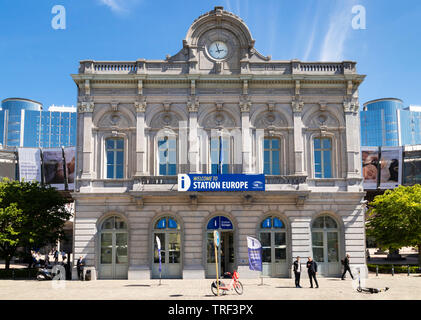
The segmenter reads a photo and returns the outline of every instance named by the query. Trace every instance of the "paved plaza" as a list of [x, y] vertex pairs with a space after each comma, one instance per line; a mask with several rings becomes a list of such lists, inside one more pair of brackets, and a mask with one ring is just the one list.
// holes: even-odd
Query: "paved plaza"
[[368, 300], [387, 299], [394, 300], [417, 299], [421, 300], [421, 275], [394, 275], [380, 275], [370, 274], [365, 286], [379, 288], [390, 287], [389, 291], [376, 294], [359, 293], [354, 289], [352, 280], [342, 281], [338, 278], [319, 278], [320, 289], [309, 289], [308, 279], [303, 279], [302, 283], [303, 289], [294, 288], [293, 279], [283, 279], [265, 278], [262, 286], [259, 279], [240, 279], [244, 286], [244, 293], [240, 296], [233, 291], [224, 296], [218, 297], [213, 296], [210, 290], [211, 280], [162, 280], [162, 285], [158, 286], [160, 280], [102, 280], [82, 282], [78, 281], [64, 281], [64, 287], [57, 286], [51, 281], [21, 280], [0, 280], [0, 299], [24, 300], [28, 299], [53, 300], [79, 299], [84, 300], [101, 300], [105, 299], [116, 300], [138, 299], [143, 300], [176, 299], [199, 300], [203, 299], [226, 300], [234, 299], [261, 300], [315, 300], [319, 299], [352, 300]]

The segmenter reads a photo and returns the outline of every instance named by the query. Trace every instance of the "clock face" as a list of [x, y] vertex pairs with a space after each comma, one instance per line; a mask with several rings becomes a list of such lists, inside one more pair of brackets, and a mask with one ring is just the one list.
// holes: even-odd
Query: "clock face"
[[226, 43], [222, 41], [215, 41], [209, 46], [208, 51], [211, 56], [216, 59], [223, 59], [227, 56], [228, 50]]

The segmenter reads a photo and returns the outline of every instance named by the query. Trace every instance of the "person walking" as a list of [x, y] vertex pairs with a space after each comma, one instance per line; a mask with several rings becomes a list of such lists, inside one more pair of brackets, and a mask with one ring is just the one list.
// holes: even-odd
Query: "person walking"
[[316, 286], [316, 288], [320, 288], [319, 287], [316, 276], [317, 272], [317, 263], [310, 257], [308, 257], [307, 266], [309, 279], [310, 279], [311, 288], [313, 288], [313, 282], [312, 280], [314, 279]]
[[85, 263], [83, 258], [81, 255], [77, 261], [77, 272], [79, 280], [83, 280], [82, 277], [83, 277], [83, 273], [84, 263]]
[[351, 276], [352, 279], [354, 279], [349, 265], [349, 261], [350, 255], [348, 254], [347, 253], [345, 257], [342, 261], [343, 267], [344, 265], [344, 270], [341, 279], [344, 280], [345, 280], [345, 275], [347, 271], [348, 271]]
[[55, 249], [54, 252], [54, 261], [56, 265], [58, 262], [59, 253], [57, 249]]
[[301, 268], [300, 257], [298, 256], [297, 255], [296, 259], [293, 264], [293, 269], [295, 277], [295, 284], [296, 288], [303, 288], [300, 286], [300, 282]]

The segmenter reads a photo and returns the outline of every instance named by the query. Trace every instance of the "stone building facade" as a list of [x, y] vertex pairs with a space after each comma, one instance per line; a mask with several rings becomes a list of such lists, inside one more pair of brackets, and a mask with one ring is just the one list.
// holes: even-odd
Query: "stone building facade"
[[[156, 237], [161, 240], [162, 278], [202, 278], [216, 275], [211, 234], [216, 227], [221, 231], [221, 246], [218, 253], [221, 271], [239, 270], [241, 277], [256, 276], [248, 268], [247, 235], [260, 238], [263, 246], [263, 274], [274, 277], [290, 277], [293, 256], [314, 256], [323, 275], [336, 276], [340, 274], [340, 258], [350, 252], [352, 265], [365, 264], [365, 245], [363, 192], [361, 175], [358, 88], [366, 76], [357, 74], [355, 61], [327, 62], [276, 61], [259, 53], [254, 47], [255, 41], [245, 23], [237, 16], [219, 7], [197, 18], [189, 28], [180, 52], [163, 60], [143, 60], [119, 62], [85, 60], [80, 62], [79, 73], [72, 76], [78, 88], [77, 178], [75, 191], [74, 252], [76, 260], [82, 254], [99, 278], [143, 279], [159, 277]], [[265, 173], [266, 192], [177, 192], [177, 173], [214, 173], [215, 154], [222, 150], [224, 154], [223, 173]]]

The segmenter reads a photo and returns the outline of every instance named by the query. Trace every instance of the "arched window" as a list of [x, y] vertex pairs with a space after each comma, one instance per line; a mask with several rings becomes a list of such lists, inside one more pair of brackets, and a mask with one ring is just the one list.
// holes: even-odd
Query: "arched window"
[[122, 179], [124, 176], [124, 138], [111, 138], [106, 140], [106, 177], [109, 179]]
[[155, 223], [154, 226], [152, 243], [154, 248], [153, 261], [153, 277], [155, 278], [160, 276], [159, 269], [159, 255], [158, 246], [156, 238], [159, 238], [161, 247], [160, 251], [161, 255], [162, 273], [162, 278], [180, 278], [182, 273], [181, 266], [181, 229], [176, 219], [170, 216], [160, 217]]
[[177, 142], [176, 137], [166, 136], [158, 138], [158, 147], [159, 169], [159, 175], [177, 175]]
[[128, 237], [127, 224], [121, 217], [115, 216], [111, 216], [104, 221], [101, 226], [100, 231], [100, 277], [104, 279], [110, 278], [115, 279], [127, 278], [128, 258]]
[[313, 139], [314, 151], [314, 178], [332, 178], [332, 138], [326, 138], [318, 137]]
[[312, 239], [313, 257], [316, 262], [320, 262], [324, 263], [326, 262], [331, 263], [339, 261], [339, 234], [338, 225], [336, 221], [331, 217], [327, 215], [323, 215], [314, 220], [312, 227]]
[[262, 262], [271, 264], [272, 263], [279, 263], [286, 260], [286, 230], [284, 222], [279, 218], [274, 216], [270, 216], [261, 221], [259, 235], [262, 247]]
[[280, 175], [280, 166], [281, 146], [280, 139], [267, 137], [264, 140], [264, 152], [263, 156], [264, 162], [264, 168], [263, 173], [269, 175]]

